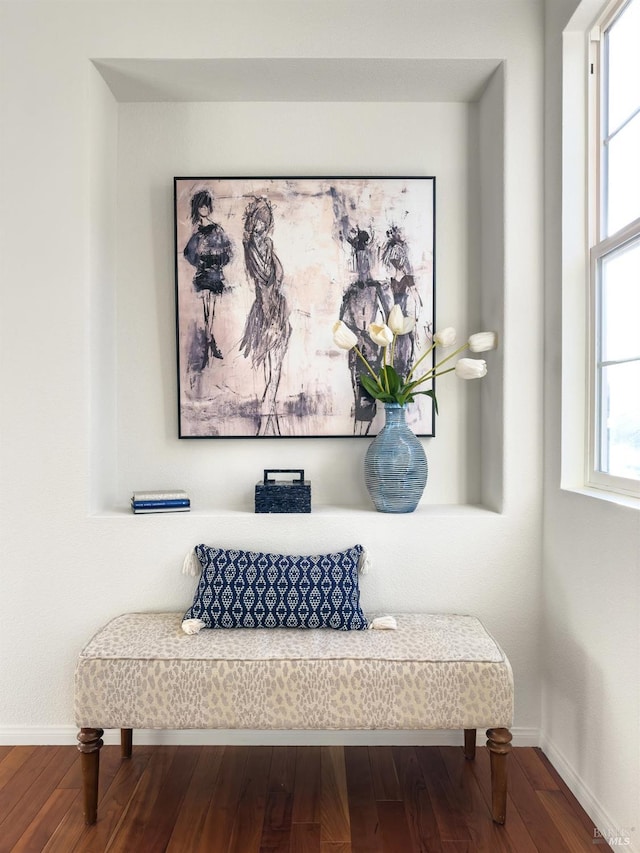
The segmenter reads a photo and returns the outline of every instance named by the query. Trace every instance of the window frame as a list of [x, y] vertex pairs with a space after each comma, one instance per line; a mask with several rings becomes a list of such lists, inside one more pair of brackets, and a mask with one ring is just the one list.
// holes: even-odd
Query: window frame
[[588, 136], [588, 205], [589, 293], [587, 338], [588, 342], [587, 401], [587, 442], [585, 482], [589, 486], [625, 495], [640, 496], [640, 479], [621, 477], [599, 470], [599, 459], [601, 452], [601, 427], [603, 417], [601, 403], [601, 361], [600, 357], [602, 314], [600, 303], [600, 269], [602, 260], [640, 238], [640, 217], [626, 224], [615, 233], [603, 236], [606, 211], [606, 185], [603, 178], [606, 165], [603, 161], [603, 120], [606, 107], [605, 34], [631, 0], [612, 0], [604, 9], [589, 33], [587, 130]]

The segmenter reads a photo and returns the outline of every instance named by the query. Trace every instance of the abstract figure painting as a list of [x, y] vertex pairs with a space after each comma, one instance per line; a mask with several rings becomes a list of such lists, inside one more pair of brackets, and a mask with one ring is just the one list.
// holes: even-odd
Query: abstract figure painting
[[208, 366], [211, 357], [222, 359], [222, 355], [216, 344], [213, 329], [213, 324], [217, 297], [225, 291], [223, 268], [231, 260], [231, 244], [221, 227], [212, 220], [212, 209], [213, 205], [211, 194], [206, 190], [201, 190], [190, 197], [191, 220], [194, 230], [184, 250], [184, 257], [195, 269], [193, 280], [193, 288], [202, 300], [203, 314], [203, 323], [198, 332], [199, 338], [193, 341], [189, 356], [194, 360], [190, 362], [190, 375], [192, 380]]
[[258, 435], [280, 435], [280, 427], [276, 397], [280, 382], [284, 358], [291, 333], [288, 304], [282, 290], [284, 270], [274, 249], [272, 239], [273, 225], [272, 205], [266, 197], [259, 197], [250, 202], [245, 211], [243, 242], [246, 271], [249, 281], [255, 287], [255, 298], [248, 314], [240, 349], [247, 358], [250, 354], [254, 371], [262, 368], [264, 375], [264, 391], [261, 398], [260, 419]]
[[[382, 351], [367, 335], [369, 323], [384, 322], [394, 304], [416, 321], [413, 331], [399, 339], [393, 360], [399, 372], [430, 345], [434, 321], [435, 177], [413, 178], [174, 178], [179, 430], [180, 437], [321, 437], [374, 436], [384, 423], [384, 409], [360, 386], [359, 377], [364, 367], [353, 351], [337, 350], [332, 341], [332, 326], [338, 317], [357, 335], [360, 350], [376, 372], [381, 366]], [[432, 401], [422, 396], [407, 412], [411, 429], [418, 435], [433, 435]]]

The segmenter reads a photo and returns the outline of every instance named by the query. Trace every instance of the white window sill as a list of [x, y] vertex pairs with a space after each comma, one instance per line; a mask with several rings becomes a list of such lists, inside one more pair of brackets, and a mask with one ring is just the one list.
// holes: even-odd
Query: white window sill
[[629, 494], [624, 494], [594, 487], [593, 486], [571, 487], [562, 486], [561, 490], [567, 492], [584, 496], [590, 498], [604, 501], [635, 510], [640, 511], [640, 498]]

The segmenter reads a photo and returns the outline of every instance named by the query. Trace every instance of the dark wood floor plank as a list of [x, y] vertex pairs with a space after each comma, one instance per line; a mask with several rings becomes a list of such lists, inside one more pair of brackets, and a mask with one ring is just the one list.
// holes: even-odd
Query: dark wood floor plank
[[[84, 824], [82, 794], [76, 791], [76, 798], [68, 811], [50, 836], [42, 849], [42, 853], [70, 853], [77, 850], [80, 840], [87, 829]], [[71, 791], [73, 789], [63, 789]]]
[[601, 851], [606, 848], [600, 845], [594, 846], [594, 837], [593, 832], [587, 832], [580, 819], [572, 809], [560, 790], [541, 790], [537, 792], [539, 798], [564, 840], [567, 853], [593, 853], [594, 849]]
[[261, 849], [267, 847], [288, 848], [292, 826], [293, 795], [284, 791], [268, 791], [260, 842]]
[[454, 841], [469, 842], [471, 838], [464, 816], [459, 807], [438, 747], [417, 747], [415, 751], [423, 774], [438, 826], [441, 841]]
[[176, 756], [177, 746], [162, 746], [155, 749], [151, 754], [147, 765], [136, 788], [136, 795], [132, 802], [127, 814], [127, 819], [119, 825], [109, 842], [108, 853], [131, 853], [131, 851], [146, 850], [146, 839], [148, 827], [152, 833], [151, 817], [154, 812], [154, 805], [165, 783], [165, 779]]
[[290, 853], [290, 834], [286, 834], [286, 839], [282, 839], [278, 842], [274, 842], [275, 847], [270, 845], [266, 846], [261, 846], [259, 853]]
[[2, 762], [9, 754], [15, 747], [11, 746], [4, 745], [0, 747], [0, 766]]
[[[118, 768], [111, 782], [98, 801], [98, 822], [92, 826], [85, 826], [81, 807], [76, 819], [81, 823], [81, 832], [75, 847], [69, 849], [73, 849], [73, 853], [86, 853], [106, 850], [111, 839], [120, 824], [126, 820], [130, 806], [143, 774], [151, 758], [152, 748], [138, 748], [134, 750], [132, 758], [118, 762]], [[119, 747], [110, 747], [114, 756]], [[66, 853], [63, 847], [56, 847], [62, 853]], [[101, 772], [104, 763], [101, 755]], [[102, 752], [106, 751], [108, 747], [103, 747]], [[73, 830], [72, 826], [66, 830]]]
[[[15, 746], [10, 748], [0, 765], [0, 791], [9, 782], [13, 783], [14, 776], [22, 767], [28, 759], [32, 756], [36, 749], [34, 746]], [[39, 761], [44, 760], [44, 756], [40, 755], [37, 760]]]
[[[168, 766], [164, 780], [145, 819], [145, 828], [142, 837], [142, 849], [147, 853], [164, 853], [170, 839], [186, 793], [198, 761], [199, 751], [197, 747], [186, 746], [176, 751], [171, 762]], [[157, 768], [149, 768], [151, 773], [157, 772]]]
[[472, 849], [478, 853], [522, 853], [511, 842], [503, 827], [494, 823], [488, 806], [474, 774], [475, 762], [465, 759], [463, 749], [456, 747], [440, 747], [439, 751], [451, 782], [451, 791], [458, 808], [463, 815], [472, 841]]
[[442, 853], [438, 826], [422, 772], [415, 751], [413, 747], [393, 747], [393, 754], [404, 802], [408, 824], [413, 846], [417, 850], [427, 850], [431, 853]]
[[414, 850], [403, 800], [384, 800], [378, 802], [378, 812], [385, 853], [390, 853], [395, 850], [405, 853], [410, 853]]
[[287, 836], [286, 840], [283, 840], [275, 846], [261, 846], [259, 853], [290, 853], [290, 838], [291, 837]]
[[557, 853], [564, 849], [564, 841], [552, 820], [538, 799], [536, 793], [517, 760], [509, 762], [508, 775], [508, 787], [511, 795], [511, 799], [517, 803], [517, 808], [527, 828], [529, 834], [539, 853]]
[[[562, 793], [583, 824], [588, 833], [592, 834], [596, 828], [593, 822], [581, 806], [573, 793], [546, 756], [540, 748], [532, 748], [538, 758], [555, 781], [559, 789]], [[598, 849], [602, 850], [602, 846]]]
[[273, 747], [268, 783], [268, 790], [260, 843], [262, 849], [270, 847], [279, 850], [288, 850], [290, 843], [296, 772], [297, 751], [295, 747]]
[[388, 800], [401, 801], [401, 793], [391, 746], [382, 746], [378, 747], [368, 747], [375, 797], [377, 801]]
[[[0, 755], [0, 803], [10, 810], [0, 812], [0, 850], [14, 853], [152, 853], [163, 850], [173, 853], [429, 853], [583, 853], [594, 849], [594, 826], [541, 750], [516, 747], [510, 759], [507, 822], [502, 828], [492, 823], [489, 754], [484, 746], [477, 749], [475, 761], [466, 761], [459, 747], [333, 747], [135, 747], [132, 759], [122, 760], [116, 745], [102, 748], [97, 825], [84, 826], [78, 752], [75, 747], [6, 747]], [[603, 839], [598, 839], [597, 850], [610, 851]]]
[[[0, 825], [0, 853], [8, 853], [36, 818], [37, 814], [54, 791], [57, 784], [67, 771], [77, 756], [77, 751], [72, 747], [54, 747], [44, 761], [39, 763], [35, 760], [42, 754], [37, 752], [32, 755], [33, 761], [28, 760], [16, 776], [21, 776], [22, 785], [30, 783], [27, 788], [22, 788], [23, 796], [6, 811], [0, 805], [0, 815], [5, 816]], [[10, 794], [13, 784], [4, 788], [0, 794]], [[22, 775], [28, 764], [34, 765], [30, 770]], [[11, 802], [12, 798], [7, 795], [4, 799]]]
[[529, 748], [523, 748], [516, 751], [512, 751], [511, 759], [518, 762], [534, 790], [558, 790], [557, 782], [549, 772], [547, 768], [533, 749]]
[[297, 748], [290, 746], [274, 746], [272, 750], [271, 767], [270, 771], [269, 786], [269, 791], [285, 791], [286, 793], [293, 794], [295, 782], [297, 753]]
[[321, 750], [321, 790], [320, 794], [321, 810], [321, 841], [322, 845], [333, 844], [351, 844], [351, 837], [346, 774], [343, 748], [339, 746], [323, 746]]
[[206, 818], [217, 781], [220, 766], [224, 752], [224, 746], [206, 746], [200, 748], [200, 753], [198, 761], [185, 795], [180, 812], [174, 826], [172, 834], [167, 846], [167, 853], [194, 853], [200, 843]]
[[[508, 792], [507, 801], [507, 820], [503, 828], [512, 846], [520, 853], [536, 853], [536, 848], [519, 813], [516, 804]], [[490, 812], [492, 801], [490, 763], [490, 756], [486, 747], [477, 747], [475, 760], [470, 763], [470, 768], [474, 774], [484, 797], [487, 808]], [[508, 760], [510, 766], [512, 755]]]
[[[75, 850], [86, 829], [84, 824], [82, 796], [80, 792], [76, 792], [76, 797], [71, 807], [51, 834], [42, 848], [42, 853], [70, 853]], [[60, 789], [71, 791], [74, 789]]]
[[[99, 801], [105, 797], [110, 787], [121, 768], [128, 761], [123, 761], [119, 744], [102, 747], [100, 757], [99, 790]], [[68, 773], [62, 779], [59, 787], [72, 787], [70, 783], [73, 777], [73, 771], [80, 770], [76, 778], [80, 789], [82, 780], [80, 754], [79, 751], [77, 757]], [[140, 754], [140, 758], [146, 763], [150, 756], [150, 747], [138, 747], [137, 750]]]
[[12, 853], [41, 853], [46, 847], [49, 840], [70, 810], [81, 799], [78, 790], [58, 788], [54, 790], [12, 849]]
[[[82, 788], [82, 771], [79, 751], [78, 750], [77, 760], [73, 761], [69, 769], [63, 778], [59, 782], [58, 787], [63, 788], [72, 788], [78, 790]], [[113, 746], [104, 746], [100, 752], [100, 777], [99, 781], [103, 783], [103, 769], [106, 757], [109, 753], [117, 750], [120, 759], [120, 748]]]
[[298, 823], [294, 822], [291, 829], [290, 848], [290, 853], [321, 853], [320, 828], [320, 823]]
[[238, 809], [249, 751], [245, 748], [237, 746], [227, 746], [224, 750], [209, 808], [205, 818], [201, 835], [196, 850], [200, 853], [227, 853], [230, 838]]
[[[41, 774], [45, 773], [51, 766], [54, 759], [54, 748], [47, 750], [37, 750], [33, 748], [28, 748], [24, 751], [17, 747], [16, 760], [13, 765], [14, 770], [7, 782], [0, 790], [0, 828], [5, 823], [8, 816], [18, 803], [23, 802], [27, 792]], [[56, 783], [50, 784], [52, 790]]]
[[261, 845], [262, 832], [265, 816], [272, 757], [272, 747], [256, 747], [250, 752], [246, 766], [241, 797], [229, 845], [229, 853], [258, 853]]
[[351, 746], [344, 749], [351, 837], [353, 853], [384, 853], [370, 764], [368, 746]]
[[309, 825], [320, 824], [320, 792], [321, 758], [320, 747], [311, 746], [297, 747], [296, 756], [296, 769], [292, 818], [292, 823], [311, 824]]
[[270, 848], [276, 850], [289, 850], [291, 833], [296, 773], [297, 747], [273, 747], [268, 783], [268, 790], [264, 813], [260, 843], [260, 849]]

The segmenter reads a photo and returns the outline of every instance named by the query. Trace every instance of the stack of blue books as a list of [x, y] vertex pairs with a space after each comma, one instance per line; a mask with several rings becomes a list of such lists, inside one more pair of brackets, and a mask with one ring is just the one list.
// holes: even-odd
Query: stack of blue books
[[182, 490], [175, 490], [173, 491], [137, 491], [133, 493], [131, 500], [131, 507], [133, 512], [137, 514], [148, 513], [175, 512], [180, 512], [189, 511], [190, 507], [190, 500], [187, 493]]

